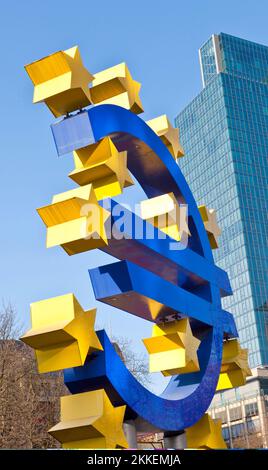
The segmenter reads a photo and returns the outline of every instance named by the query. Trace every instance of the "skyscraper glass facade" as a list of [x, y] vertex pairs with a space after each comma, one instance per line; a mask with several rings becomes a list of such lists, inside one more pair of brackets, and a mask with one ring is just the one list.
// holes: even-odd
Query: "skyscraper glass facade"
[[180, 130], [181, 142], [185, 151], [185, 157], [179, 160], [179, 164], [199, 204], [205, 204], [209, 207], [217, 209], [218, 219], [222, 232], [219, 249], [214, 251], [215, 262], [229, 273], [234, 295], [223, 299], [223, 306], [234, 314], [239, 332], [241, 346], [249, 348], [250, 367], [268, 363], [268, 252], [267, 248], [268, 232], [267, 214], [268, 184], [268, 48], [254, 43], [221, 33], [213, 36], [199, 51], [201, 70], [204, 88], [196, 98], [178, 115], [175, 121]]

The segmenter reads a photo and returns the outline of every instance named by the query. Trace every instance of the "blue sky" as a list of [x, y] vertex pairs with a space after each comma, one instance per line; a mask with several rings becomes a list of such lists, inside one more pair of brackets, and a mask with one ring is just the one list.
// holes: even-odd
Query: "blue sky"
[[[227, 0], [220, 2], [209, 0], [167, 0], [163, 3], [156, 0], [120, 0], [95, 2], [80, 0], [48, 0], [41, 2], [26, 0], [22, 2], [11, 0], [1, 3], [0, 31], [1, 43], [1, 70], [0, 79], [1, 101], [1, 220], [0, 243], [1, 251], [0, 274], [0, 299], [13, 302], [26, 329], [29, 325], [29, 303], [73, 291], [83, 306], [87, 308], [96, 304], [91, 288], [87, 269], [107, 262], [108, 257], [98, 252], [90, 252], [70, 257], [61, 248], [45, 249], [45, 229], [34, 208], [50, 203], [53, 194], [73, 188], [72, 181], [66, 176], [73, 166], [72, 155], [57, 158], [49, 126], [54, 118], [45, 106], [32, 104], [33, 87], [24, 69], [24, 65], [56, 51], [79, 45], [85, 66], [93, 73], [123, 61], [127, 63], [134, 78], [142, 83], [141, 96], [145, 111], [143, 116], [146, 120], [166, 112], [173, 121], [175, 115], [201, 90], [201, 80], [198, 61], [198, 49], [212, 33], [224, 32], [268, 45], [267, 21], [268, 17], [268, 3], [264, 0]], [[99, 304], [98, 324], [119, 335], [127, 334], [135, 339], [135, 346], [140, 338], [150, 336], [150, 325], [134, 317]]]

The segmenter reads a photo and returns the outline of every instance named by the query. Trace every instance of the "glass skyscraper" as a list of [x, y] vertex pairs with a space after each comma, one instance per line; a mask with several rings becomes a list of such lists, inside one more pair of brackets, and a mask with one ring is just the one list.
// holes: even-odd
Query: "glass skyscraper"
[[210, 208], [217, 209], [218, 221], [222, 231], [218, 250], [213, 250], [216, 263], [228, 272], [234, 295], [223, 299], [223, 306], [234, 314], [239, 333], [241, 346], [249, 348], [249, 358], [251, 367], [268, 364], [268, 262], [267, 243], [268, 153], [268, 47], [222, 33], [213, 36], [202, 46], [199, 52], [203, 89], [199, 94], [175, 119], [176, 126], [180, 129], [181, 142], [186, 156], [178, 161], [199, 205], [205, 204]]

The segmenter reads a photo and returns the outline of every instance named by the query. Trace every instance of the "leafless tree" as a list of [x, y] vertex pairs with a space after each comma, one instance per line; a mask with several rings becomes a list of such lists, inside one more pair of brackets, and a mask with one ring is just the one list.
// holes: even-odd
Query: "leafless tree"
[[34, 354], [31, 348], [16, 339], [21, 331], [14, 308], [10, 305], [4, 305], [0, 313], [0, 448], [9, 448], [57, 447], [57, 442], [46, 431], [59, 420], [59, 397], [67, 393], [63, 381], [62, 374], [38, 374]]
[[117, 337], [112, 337], [113, 345], [131, 373], [136, 377], [139, 382], [146, 386], [150, 383], [150, 377], [148, 367], [147, 359], [144, 353], [139, 353], [134, 349], [132, 340], [128, 338], [121, 336], [115, 336]]
[[236, 438], [232, 440], [232, 447], [235, 448], [259, 448], [263, 447], [263, 439], [260, 433], [254, 432], [256, 433], [249, 434], [242, 436]]
[[[60, 397], [69, 393], [63, 382], [63, 376], [61, 372], [57, 373], [39, 374], [36, 365], [35, 355], [32, 349], [17, 339], [23, 332], [12, 304], [3, 305], [0, 311], [0, 448], [49, 448], [58, 447], [59, 443], [48, 434], [47, 430], [59, 421], [60, 409]], [[144, 356], [135, 353], [130, 340], [121, 337], [116, 339], [117, 351], [126, 363], [130, 371], [145, 385], [148, 380], [148, 372]]]

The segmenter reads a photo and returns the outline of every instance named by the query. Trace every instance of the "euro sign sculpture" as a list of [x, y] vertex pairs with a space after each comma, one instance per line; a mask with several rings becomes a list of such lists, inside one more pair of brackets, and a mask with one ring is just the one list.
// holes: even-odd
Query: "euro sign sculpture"
[[[61, 246], [69, 256], [98, 248], [118, 259], [115, 263], [91, 269], [89, 273], [95, 296], [97, 300], [152, 322], [152, 337], [144, 339], [144, 346], [148, 352], [150, 372], [160, 372], [171, 380], [159, 397], [144, 387], [129, 371], [104, 330], [94, 331], [96, 309], [85, 311], [72, 293], [31, 304], [32, 327], [21, 339], [35, 350], [39, 372], [64, 370], [64, 380], [71, 394], [61, 398], [61, 419], [49, 432], [67, 448], [126, 448], [130, 445], [124, 433], [124, 423], [130, 420], [146, 423], [152, 429], [174, 434], [185, 432], [188, 447], [203, 448], [225, 448], [220, 422], [212, 420], [206, 412], [217, 389], [235, 387], [244, 383], [249, 372], [246, 351], [239, 346], [238, 335], [233, 316], [221, 307], [221, 298], [233, 294], [227, 274], [214, 264], [212, 249], [217, 248], [220, 234], [215, 211], [204, 206], [198, 207], [176, 160], [183, 156], [178, 130], [172, 126], [166, 115], [145, 121], [138, 116], [143, 110], [139, 94], [140, 84], [132, 78], [126, 64], [120, 64], [93, 75], [85, 69], [77, 47], [61, 51], [25, 66], [34, 86], [34, 102], [43, 101], [55, 117], [63, 117], [51, 125], [58, 156], [73, 152], [74, 170], [68, 175], [78, 186], [71, 190], [54, 196], [51, 203], [39, 208], [38, 212], [47, 229], [47, 247]], [[128, 186], [139, 184], [147, 197], [140, 205], [140, 216], [112, 199], [121, 193], [128, 200]]]

